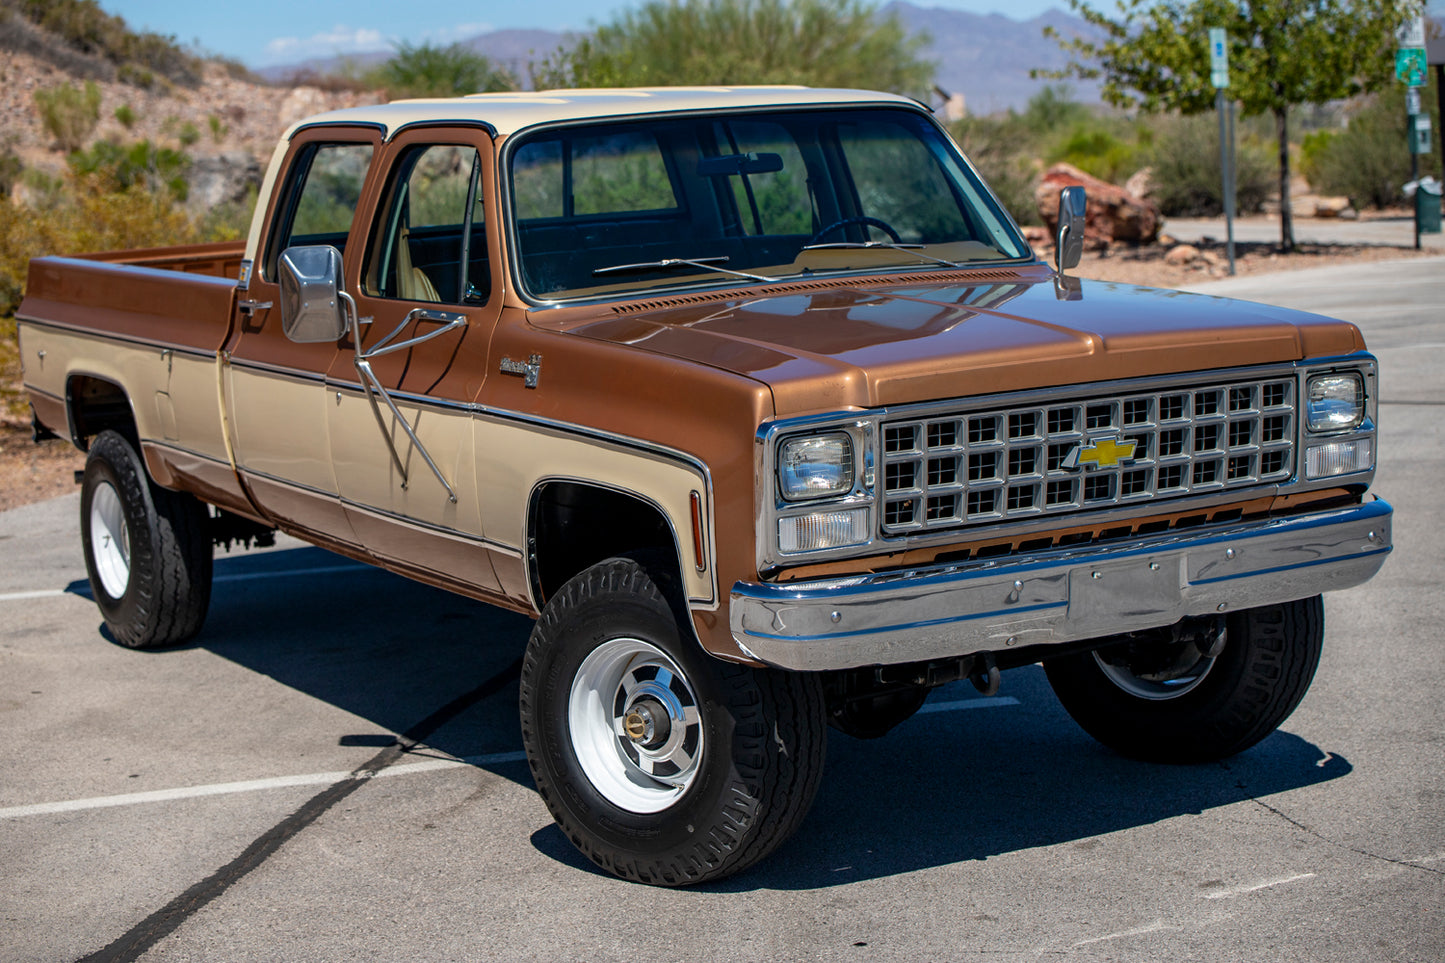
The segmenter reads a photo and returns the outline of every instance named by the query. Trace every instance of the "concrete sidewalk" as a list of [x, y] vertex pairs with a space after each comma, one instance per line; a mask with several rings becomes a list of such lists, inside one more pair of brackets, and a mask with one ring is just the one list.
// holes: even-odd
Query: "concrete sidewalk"
[[[1323, 244], [1359, 244], [1412, 248], [1414, 244], [1413, 217], [1400, 216], [1357, 220], [1297, 218], [1293, 222], [1296, 243]], [[1180, 218], [1166, 218], [1161, 231], [1183, 242], [1196, 243], [1206, 237], [1223, 243], [1227, 236], [1225, 220], [1221, 217], [1208, 219]], [[1257, 215], [1236, 218], [1234, 224], [1234, 241], [1252, 243], [1277, 243], [1280, 236], [1279, 218], [1275, 215]], [[1445, 250], [1445, 233], [1421, 234], [1420, 240], [1422, 249]]]

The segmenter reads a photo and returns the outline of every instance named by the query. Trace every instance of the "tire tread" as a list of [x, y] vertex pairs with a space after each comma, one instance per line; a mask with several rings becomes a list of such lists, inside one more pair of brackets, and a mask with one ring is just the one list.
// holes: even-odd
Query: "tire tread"
[[597, 836], [568, 809], [543, 757], [534, 720], [543, 710], [541, 688], [546, 678], [548, 648], [561, 642], [569, 615], [597, 602], [635, 600], [676, 617], [678, 608], [673, 586], [657, 567], [631, 558], [615, 558], [596, 564], [564, 585], [545, 608], [534, 629], [522, 667], [520, 701], [523, 739], [538, 791], [567, 838], [596, 865], [624, 879], [656, 885], [682, 886], [720, 879], [746, 869], [777, 849], [799, 828], [815, 797], [822, 775], [826, 728], [822, 687], [812, 677], [718, 661], [704, 655], [718, 699], [732, 716], [732, 775], [727, 801], [713, 816], [712, 825], [698, 828], [697, 839], [664, 852], [623, 851]]

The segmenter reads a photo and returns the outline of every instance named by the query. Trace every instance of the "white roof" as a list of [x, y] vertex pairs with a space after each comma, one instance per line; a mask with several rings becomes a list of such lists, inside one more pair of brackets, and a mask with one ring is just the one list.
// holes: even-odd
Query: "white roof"
[[683, 111], [717, 111], [753, 107], [780, 107], [855, 104], [918, 104], [900, 95], [862, 90], [809, 88], [798, 86], [741, 86], [557, 90], [479, 94], [455, 98], [397, 101], [381, 105], [344, 109], [309, 117], [292, 126], [284, 135], [288, 140], [299, 127], [328, 123], [363, 123], [382, 126], [388, 139], [404, 125], [422, 122], [486, 122], [502, 136], [539, 124], [567, 120], [610, 118]]

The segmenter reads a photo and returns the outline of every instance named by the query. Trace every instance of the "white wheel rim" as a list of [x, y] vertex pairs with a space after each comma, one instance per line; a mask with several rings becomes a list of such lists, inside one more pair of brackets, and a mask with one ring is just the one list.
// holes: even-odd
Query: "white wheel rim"
[[131, 548], [123, 507], [117, 491], [109, 482], [101, 481], [95, 489], [90, 502], [90, 548], [96, 571], [103, 589], [110, 598], [118, 599], [124, 596], [129, 581]]
[[673, 660], [656, 647], [637, 639], [619, 638], [604, 643], [587, 655], [574, 677], [568, 704], [568, 730], [576, 757], [588, 781], [610, 804], [634, 813], [657, 813], [676, 803], [695, 779], [705, 746], [698, 703], [687, 678]]

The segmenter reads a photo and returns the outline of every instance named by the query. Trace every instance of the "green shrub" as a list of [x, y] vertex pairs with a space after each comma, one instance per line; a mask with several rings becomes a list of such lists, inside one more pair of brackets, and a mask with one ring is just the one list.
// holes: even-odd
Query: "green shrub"
[[0, 199], [7, 198], [10, 194], [12, 187], [24, 172], [24, 164], [14, 151], [14, 143], [12, 137], [0, 145]]
[[1060, 132], [1086, 125], [1095, 118], [1093, 111], [1089, 106], [1072, 99], [1070, 88], [1064, 84], [1050, 84], [1045, 86], [1029, 100], [1023, 112], [1017, 116], [1022, 128], [1028, 132], [1035, 143], [1043, 143], [1056, 138]]
[[[1223, 195], [1217, 118], [1213, 113], [1189, 116], [1168, 116], [1157, 119], [1153, 146], [1149, 153], [1154, 185], [1152, 196], [1166, 216], [1216, 216], [1223, 212]], [[1277, 172], [1271, 146], [1239, 130], [1235, 155], [1236, 211], [1242, 214], [1258, 212], [1266, 199], [1275, 196]]]
[[[20, 367], [17, 332], [14, 318], [10, 316], [0, 316], [0, 414], [8, 414], [15, 418], [23, 418], [27, 412], [27, 399], [21, 387]], [[1, 299], [4, 291], [0, 291]]]
[[101, 91], [93, 81], [87, 81], [83, 87], [66, 84], [53, 88], [36, 90], [33, 96], [46, 130], [55, 140], [60, 149], [68, 153], [80, 148], [99, 122]]
[[117, 76], [119, 80], [132, 86], [148, 90], [158, 86], [157, 78], [154, 72], [140, 65], [127, 62], [119, 67]]
[[134, 109], [128, 104], [123, 104], [114, 111], [114, 118], [124, 127], [128, 130], [132, 129], [137, 121], [138, 117]]
[[95, 0], [6, 0], [6, 7], [13, 9], [32, 23], [59, 37], [72, 48], [82, 53], [101, 58], [116, 66], [123, 81], [145, 87], [153, 86], [156, 75], [192, 86], [200, 80], [200, 60], [179, 47], [172, 36], [130, 30], [123, 18], [106, 14]]
[[[1348, 116], [1345, 128], [1307, 139], [1301, 170], [1315, 191], [1326, 194], [1349, 196], [1355, 206], [1386, 207], [1405, 203], [1401, 186], [1410, 179], [1411, 158], [1408, 152], [1407, 123], [1404, 88], [1393, 86], [1358, 105]], [[1441, 128], [1433, 74], [1428, 86], [1421, 89], [1422, 108], [1430, 111], [1432, 124], [1432, 146], [1437, 153], [1440, 149]], [[1422, 156], [1422, 173], [1431, 173], [1436, 167], [1436, 154]]]
[[176, 202], [185, 200], [188, 188], [185, 176], [190, 164], [190, 158], [182, 152], [155, 145], [146, 139], [126, 146], [107, 140], [97, 142], [89, 150], [76, 152], [67, 161], [79, 181], [96, 181], [106, 190], [127, 191], [137, 187], [152, 193], [167, 192]]
[[207, 122], [213, 141], [217, 143], [221, 142], [225, 137], [229, 131], [228, 126], [223, 123], [219, 117], [213, 114], [207, 116]]
[[129, 189], [117, 189], [105, 176], [72, 174], [64, 179], [64, 191], [55, 204], [26, 209], [25, 216], [0, 218], [0, 317], [12, 313], [22, 297], [30, 258], [47, 255], [71, 254], [118, 249], [198, 243], [214, 239], [205, 233], [202, 224], [188, 216], [169, 188], [154, 192], [139, 184]]
[[518, 87], [516, 79], [504, 69], [496, 67], [485, 57], [460, 44], [437, 48], [428, 44], [417, 46], [402, 43], [392, 58], [364, 76], [371, 86], [385, 88], [393, 98], [446, 97], [483, 92], [512, 90]]
[[1106, 125], [1097, 123], [1077, 125], [1048, 158], [1050, 162], [1064, 161], [1109, 183], [1120, 184], [1141, 166], [1138, 147], [1121, 139]]

